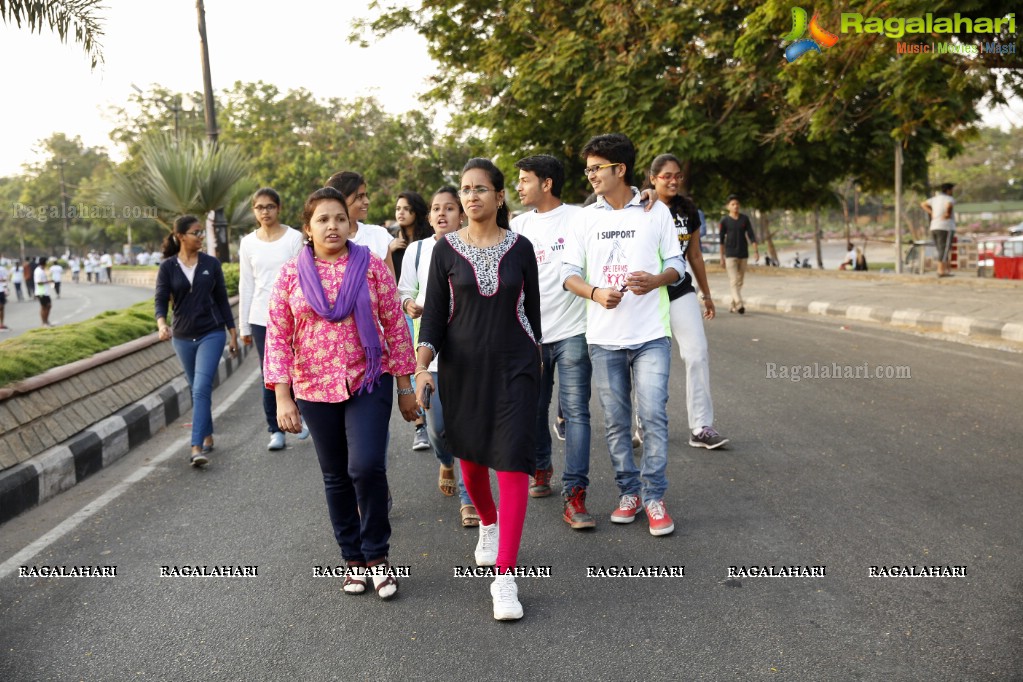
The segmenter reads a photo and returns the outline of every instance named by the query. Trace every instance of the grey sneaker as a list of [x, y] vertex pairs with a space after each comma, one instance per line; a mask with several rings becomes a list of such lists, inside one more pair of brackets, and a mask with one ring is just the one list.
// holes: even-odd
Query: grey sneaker
[[689, 442], [689, 446], [710, 449], [715, 449], [723, 446], [729, 442], [728, 439], [723, 437], [711, 427], [705, 426], [698, 434], [690, 436]]
[[556, 418], [554, 423], [552, 426], [554, 433], [558, 440], [562, 441], [566, 441], [566, 420], [558, 419]]
[[267, 447], [269, 451], [283, 450], [285, 447], [285, 433], [278, 431], [271, 434], [271, 438]]
[[415, 429], [415, 433], [412, 448], [414, 450], [427, 450], [431, 448], [425, 426], [420, 426]]

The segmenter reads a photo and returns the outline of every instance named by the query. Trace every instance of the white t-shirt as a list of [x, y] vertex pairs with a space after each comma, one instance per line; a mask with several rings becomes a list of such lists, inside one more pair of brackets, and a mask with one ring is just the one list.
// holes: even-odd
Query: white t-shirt
[[33, 272], [33, 280], [36, 285], [36, 290], [35, 294], [37, 297], [42, 296], [49, 296], [50, 292], [45, 269], [41, 266], [37, 266]]
[[113, 260], [110, 254], [105, 253], [100, 256], [99, 260], [99, 264], [103, 267], [112, 267], [113, 263]]
[[954, 197], [940, 192], [925, 201], [931, 208], [931, 216], [932, 214], [929, 230], [942, 230], [955, 231], [955, 225], [954, 212], [947, 218], [944, 217], [950, 206], [954, 206]]
[[[402, 263], [402, 270], [398, 286], [399, 298], [404, 309], [405, 300], [412, 299], [419, 307], [425, 304], [430, 265], [433, 251], [438, 242], [437, 236], [419, 240], [408, 246]], [[413, 319], [413, 347], [417, 345], [421, 318]], [[437, 357], [436, 354], [428, 369], [432, 372], [438, 372]], [[418, 266], [415, 264], [418, 253]]]
[[540, 214], [534, 210], [520, 215], [512, 220], [510, 226], [512, 230], [525, 236], [533, 245], [538, 266], [541, 303], [542, 343], [554, 343], [586, 332], [586, 300], [564, 289], [561, 274], [562, 260], [569, 223], [582, 209], [572, 205], [563, 204], [552, 210]]
[[298, 230], [285, 226], [286, 230], [282, 236], [273, 242], [267, 242], [259, 239], [255, 231], [242, 238], [239, 249], [239, 310], [240, 332], [242, 336], [251, 336], [251, 325], [267, 326], [269, 301], [273, 285], [283, 264], [296, 255], [302, 247], [303, 235]]
[[384, 260], [388, 257], [389, 245], [393, 238], [387, 230], [381, 226], [359, 223], [358, 225], [358, 230], [355, 236], [351, 238], [354, 243], [369, 247], [372, 253]]
[[[591, 286], [620, 289], [630, 272], [643, 271], [656, 275], [663, 271], [665, 261], [672, 257], [681, 264], [681, 250], [670, 211], [662, 202], [656, 202], [648, 214], [636, 194], [632, 201], [620, 210], [615, 210], [602, 199], [578, 212], [569, 226], [565, 249], [562, 259], [565, 265], [582, 269], [583, 277]], [[587, 343], [613, 347], [636, 346], [659, 338], [670, 337], [669, 301], [666, 286], [641, 296], [627, 292], [616, 309], [607, 310], [594, 301], [587, 302]], [[684, 276], [684, 265], [680, 265], [679, 276]]]
[[62, 282], [63, 267], [57, 263], [53, 264], [55, 265], [50, 266], [50, 278], [52, 282], [57, 283]]
[[0, 292], [6, 292], [8, 278], [9, 276], [7, 268], [4, 265], [0, 264]]

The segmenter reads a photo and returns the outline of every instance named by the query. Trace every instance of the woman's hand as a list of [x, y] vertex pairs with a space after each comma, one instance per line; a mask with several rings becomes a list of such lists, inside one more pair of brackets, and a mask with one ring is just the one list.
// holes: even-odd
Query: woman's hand
[[418, 407], [426, 409], [423, 403], [423, 397], [426, 386], [430, 385], [431, 391], [435, 392], [436, 388], [433, 378], [432, 373], [428, 371], [423, 371], [416, 374], [414, 378], [416, 385], [416, 392], [415, 396]]
[[241, 341], [245, 346], [249, 346], [252, 345], [253, 341], [253, 337], [250, 335], [244, 335], [242, 336], [241, 337]]
[[172, 335], [171, 329], [168, 325], [164, 324], [159, 326], [159, 338], [162, 342], [171, 339]]
[[398, 250], [407, 248], [407, 243], [403, 237], [399, 235], [390, 242], [388, 248], [390, 253], [392, 254]]
[[420, 318], [423, 312], [423, 307], [416, 304], [412, 298], [406, 300], [404, 311], [410, 318], [415, 319]]
[[419, 417], [419, 409], [417, 404], [416, 395], [409, 395], [398, 395], [398, 401], [399, 409], [406, 422], [413, 422]]
[[281, 396], [279, 393], [276, 397], [277, 409], [277, 419], [278, 427], [284, 432], [296, 434], [300, 433], [302, 429], [301, 419], [297, 404], [292, 400], [290, 396]]

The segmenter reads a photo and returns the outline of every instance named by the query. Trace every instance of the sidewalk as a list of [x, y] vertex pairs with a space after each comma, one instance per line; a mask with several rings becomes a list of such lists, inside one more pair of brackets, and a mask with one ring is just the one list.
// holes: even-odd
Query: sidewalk
[[[932, 274], [923, 276], [781, 268], [751, 267], [747, 272], [743, 289], [746, 310], [833, 316], [851, 320], [875, 322], [899, 327], [963, 335], [983, 339], [1023, 343], [1023, 281], [983, 279], [967, 273], [941, 279]], [[731, 298], [727, 274], [717, 265], [708, 267], [708, 275], [718, 314], [727, 315]]]

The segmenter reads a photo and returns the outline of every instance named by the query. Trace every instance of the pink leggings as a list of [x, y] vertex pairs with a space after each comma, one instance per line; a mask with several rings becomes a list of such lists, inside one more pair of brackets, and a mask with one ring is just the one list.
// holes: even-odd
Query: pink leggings
[[502, 573], [516, 565], [527, 507], [529, 478], [527, 473], [496, 471], [500, 498], [500, 516], [493, 500], [488, 467], [461, 459], [460, 462], [464, 483], [469, 496], [479, 515], [482, 524], [491, 525], [500, 520], [499, 546], [496, 564], [498, 571]]

